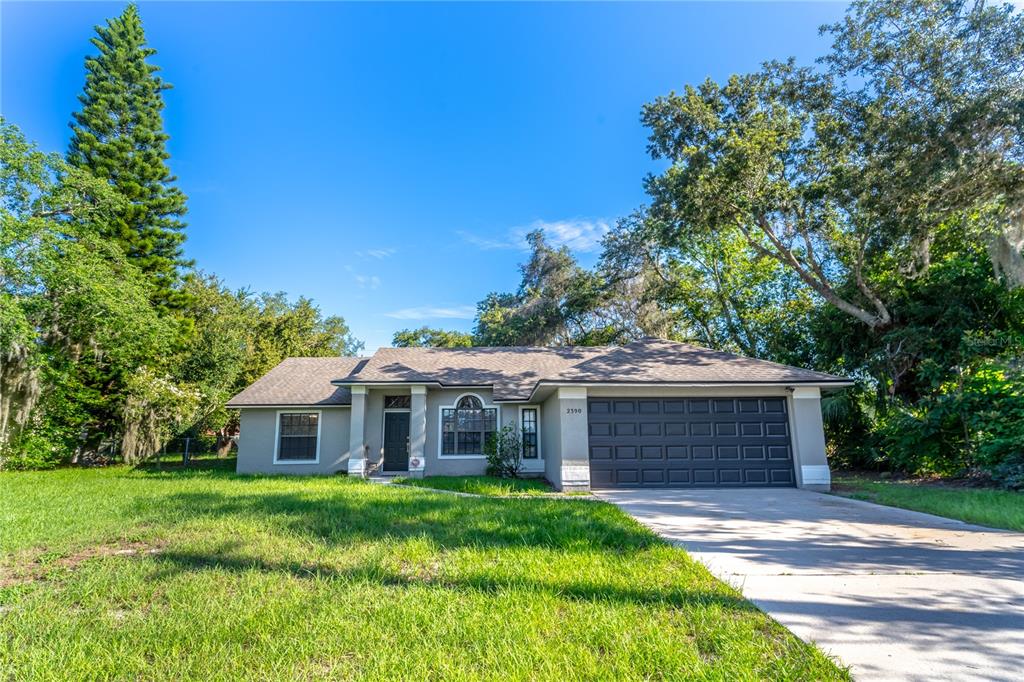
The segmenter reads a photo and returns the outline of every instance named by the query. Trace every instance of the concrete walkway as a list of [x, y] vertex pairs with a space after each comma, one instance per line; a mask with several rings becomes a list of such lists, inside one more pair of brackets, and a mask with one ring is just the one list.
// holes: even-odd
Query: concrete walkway
[[1021, 680], [1024, 676], [1024, 534], [993, 530], [933, 516], [795, 489], [690, 491], [644, 490], [600, 491], [598, 496], [617, 505], [660, 534], [678, 544], [804, 640], [813, 641], [848, 666], [859, 680], [920, 680], [953, 679]]

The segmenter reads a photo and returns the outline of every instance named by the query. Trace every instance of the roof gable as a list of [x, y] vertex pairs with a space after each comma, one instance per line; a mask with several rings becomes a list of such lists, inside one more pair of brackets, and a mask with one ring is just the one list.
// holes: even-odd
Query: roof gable
[[331, 383], [332, 379], [350, 374], [365, 358], [339, 357], [293, 357], [284, 360], [262, 377], [235, 396], [227, 403], [228, 407], [250, 407], [284, 405], [351, 405], [351, 390], [346, 386], [336, 386]]

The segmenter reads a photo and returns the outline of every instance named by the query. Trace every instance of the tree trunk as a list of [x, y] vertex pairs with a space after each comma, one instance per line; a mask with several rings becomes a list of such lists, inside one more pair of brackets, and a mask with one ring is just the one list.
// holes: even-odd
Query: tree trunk
[[1015, 289], [1024, 286], [1024, 202], [1020, 202], [1017, 206], [1010, 208], [1001, 230], [997, 230], [987, 235], [987, 249], [997, 276], [1001, 278], [1008, 288]]
[[216, 449], [216, 456], [219, 458], [225, 458], [229, 455], [233, 442], [231, 436], [226, 428], [217, 430]]

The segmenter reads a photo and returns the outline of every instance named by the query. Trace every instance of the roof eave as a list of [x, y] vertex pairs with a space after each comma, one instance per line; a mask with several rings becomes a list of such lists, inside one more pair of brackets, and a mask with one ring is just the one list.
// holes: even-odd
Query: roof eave
[[800, 386], [826, 388], [840, 388], [853, 386], [856, 382], [846, 379], [828, 379], [779, 381], [741, 382], [729, 380], [715, 381], [685, 382], [620, 381], [600, 381], [578, 380], [541, 380], [536, 383], [528, 398], [524, 400], [509, 400], [504, 402], [531, 402], [535, 397], [537, 391], [542, 387], [575, 386], [614, 387], [616, 386], [686, 388], [745, 387], [785, 387]]
[[239, 404], [230, 401], [224, 405], [227, 409], [268, 408], [329, 408], [333, 407], [346, 408], [351, 407], [351, 403], [306, 403], [284, 402], [260, 403], [247, 403]]

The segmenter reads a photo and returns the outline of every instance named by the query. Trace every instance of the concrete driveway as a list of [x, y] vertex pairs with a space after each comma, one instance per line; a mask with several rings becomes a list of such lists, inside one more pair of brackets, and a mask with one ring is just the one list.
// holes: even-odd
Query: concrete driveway
[[851, 667], [855, 677], [862, 680], [988, 679], [1019, 680], [1024, 676], [1024, 534], [998, 531], [919, 513], [795, 489], [687, 491], [647, 490], [599, 491], [598, 496], [617, 505], [660, 534], [678, 544], [804, 640], [813, 641]]

